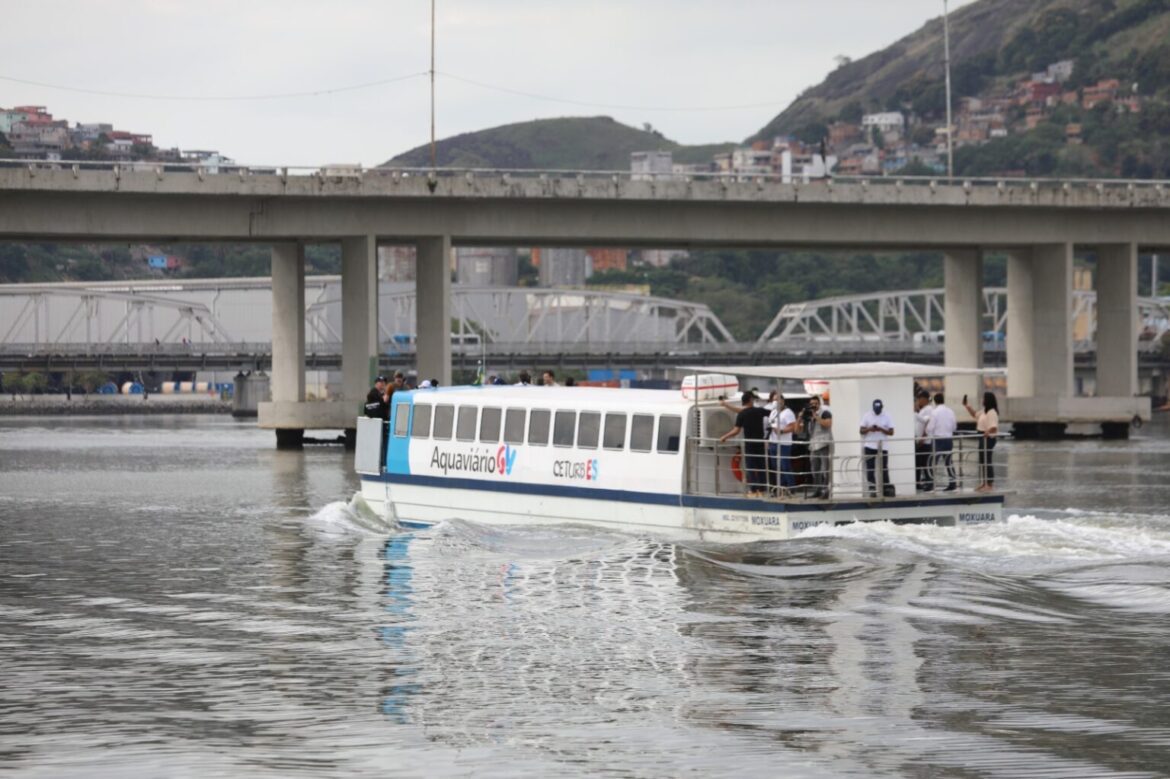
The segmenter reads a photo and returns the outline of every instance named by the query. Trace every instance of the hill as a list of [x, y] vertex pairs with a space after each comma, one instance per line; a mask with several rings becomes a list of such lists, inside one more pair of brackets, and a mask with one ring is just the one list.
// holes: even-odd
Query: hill
[[[734, 148], [734, 143], [688, 146], [672, 141], [650, 128], [640, 130], [620, 123], [608, 116], [544, 119], [510, 124], [439, 140], [436, 145], [437, 164], [444, 167], [476, 167], [518, 169], [628, 170], [632, 151], [671, 151], [676, 162], [708, 162], [714, 154]], [[383, 167], [427, 167], [431, 165], [429, 144], [414, 148], [387, 161]]]
[[[1132, 82], [1141, 76], [1149, 93], [1170, 89], [1170, 60], [1165, 59], [1170, 46], [1170, 0], [980, 0], [950, 14], [953, 97], [978, 94], [998, 80], [1023, 77], [1061, 59], [1075, 60], [1073, 88], [1109, 76]], [[945, 110], [943, 20], [939, 17], [884, 49], [837, 68], [819, 85], [807, 90], [752, 137], [753, 139], [805, 132], [848, 111], [855, 103], [866, 111], [912, 109], [924, 115]]]
[[[957, 174], [1021, 173], [1032, 175], [1155, 177], [1170, 176], [1170, 0], [980, 0], [951, 14], [952, 96], [956, 111], [963, 97], [989, 98], [1007, 108], [1001, 122], [1010, 136], [963, 144], [963, 119], [957, 118], [961, 151], [956, 157]], [[938, 17], [885, 49], [839, 67], [818, 85], [807, 90], [749, 140], [792, 135], [808, 142], [819, 142], [832, 122], [856, 123], [864, 112], [896, 111], [905, 114], [910, 128], [921, 128], [914, 142], [927, 144], [935, 127], [943, 125], [946, 111], [942, 19]], [[1073, 63], [1071, 75], [1060, 80], [1057, 93], [1041, 99], [1021, 97], [1021, 84], [1061, 60]], [[1088, 92], [1109, 84], [1107, 99], [1089, 99]]]

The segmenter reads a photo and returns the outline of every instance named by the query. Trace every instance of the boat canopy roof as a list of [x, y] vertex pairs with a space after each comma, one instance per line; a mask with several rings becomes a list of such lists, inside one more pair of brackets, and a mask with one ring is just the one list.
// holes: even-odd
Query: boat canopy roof
[[415, 403], [431, 403], [438, 404], [458, 402], [495, 405], [511, 404], [535, 407], [554, 405], [560, 407], [577, 406], [581, 408], [605, 407], [610, 408], [671, 405], [690, 406], [694, 402], [684, 398], [678, 390], [598, 387], [593, 386], [547, 387], [536, 385], [507, 385], [458, 386], [395, 392], [394, 398], [405, 398], [409, 393]]
[[1003, 368], [959, 368], [933, 364], [879, 361], [873, 362], [745, 366], [684, 366], [685, 370], [696, 373], [718, 373], [775, 379], [820, 380], [908, 377], [914, 378], [939, 376], [1001, 374], [1007, 371]]

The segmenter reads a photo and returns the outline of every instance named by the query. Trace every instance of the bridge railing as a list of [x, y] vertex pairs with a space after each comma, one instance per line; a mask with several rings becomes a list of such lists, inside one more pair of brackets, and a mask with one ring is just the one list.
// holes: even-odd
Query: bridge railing
[[1151, 191], [1170, 196], [1170, 180], [1094, 178], [1039, 178], [916, 176], [887, 175], [814, 177], [801, 173], [784, 173], [761, 171], [693, 171], [662, 173], [646, 173], [623, 170], [593, 170], [453, 167], [384, 167], [366, 168], [360, 165], [293, 166], [243, 164], [229, 161], [40, 160], [18, 159], [0, 159], [0, 168], [22, 168], [34, 175], [41, 170], [110, 171], [116, 174], [140, 172], [157, 174], [184, 173], [200, 176], [247, 176], [312, 177], [332, 179], [397, 178], [421, 178], [429, 180], [460, 178], [468, 179], [594, 181], [690, 182], [703, 181], [820, 186], [853, 185], [863, 188], [919, 188], [960, 187], [966, 190], [983, 189], [1030, 192], [1049, 191]]

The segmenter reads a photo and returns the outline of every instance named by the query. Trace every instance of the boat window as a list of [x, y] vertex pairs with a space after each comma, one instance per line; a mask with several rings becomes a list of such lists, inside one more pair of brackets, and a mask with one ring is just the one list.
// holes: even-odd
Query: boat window
[[460, 406], [459, 408], [456, 429], [456, 439], [462, 441], [474, 441], [475, 439], [477, 412], [478, 408], [474, 406]]
[[394, 433], [395, 437], [404, 437], [407, 435], [410, 416], [410, 403], [403, 402], [396, 404], [395, 414]]
[[414, 413], [411, 428], [411, 434], [413, 438], [429, 438], [431, 431], [432, 405], [427, 404], [416, 404], [414, 408]]
[[657, 441], [657, 451], [661, 453], [678, 453], [680, 445], [681, 416], [662, 416], [660, 420]]
[[500, 439], [501, 415], [501, 409], [493, 407], [486, 407], [481, 411], [480, 422], [480, 432], [479, 441], [485, 443], [498, 443]]
[[621, 450], [625, 447], [626, 420], [626, 413], [608, 413], [605, 418], [603, 441], [603, 448]]
[[541, 409], [533, 409], [530, 414], [528, 437], [528, 441], [529, 445], [547, 446], [549, 441], [549, 437], [551, 413], [549, 410]]
[[449, 440], [452, 436], [454, 417], [454, 406], [450, 405], [437, 405], [434, 410], [433, 431], [433, 438], [443, 440]]
[[522, 444], [524, 441], [526, 410], [517, 408], [506, 409], [504, 425], [504, 439], [505, 443], [514, 444]]
[[557, 411], [555, 417], [553, 435], [553, 442], [554, 446], [563, 447], [571, 447], [574, 442], [574, 437], [576, 418], [576, 411]]
[[601, 414], [597, 412], [581, 412], [578, 420], [577, 443], [578, 448], [587, 449], [597, 449], [601, 423]]
[[630, 442], [630, 450], [637, 452], [650, 452], [652, 448], [654, 424], [654, 419], [653, 415], [635, 414], [632, 416]]

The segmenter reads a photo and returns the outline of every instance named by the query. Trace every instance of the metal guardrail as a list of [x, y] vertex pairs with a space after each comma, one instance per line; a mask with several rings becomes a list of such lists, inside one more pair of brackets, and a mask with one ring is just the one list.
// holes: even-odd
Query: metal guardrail
[[830, 188], [837, 184], [899, 189], [959, 187], [965, 190], [986, 189], [1035, 192], [1044, 191], [1151, 191], [1170, 198], [1170, 180], [1062, 178], [957, 177], [935, 176], [832, 176], [816, 178], [801, 174], [729, 172], [725, 171], [690, 171], [683, 173], [635, 173], [628, 171], [554, 169], [363, 167], [359, 165], [300, 166], [158, 161], [121, 161], [0, 159], [0, 168], [23, 168], [33, 175], [42, 170], [71, 170], [76, 174], [84, 170], [110, 171], [116, 174], [140, 172], [157, 174], [186, 173], [202, 177], [206, 175], [247, 177], [265, 175], [283, 178], [308, 177], [329, 179], [400, 178], [448, 179], [539, 180], [633, 182], [696, 182], [700, 181], [821, 186]]
[[[914, 450], [914, 439], [898, 438], [879, 445], [876, 458], [867, 458], [862, 440], [836, 440], [829, 445], [827, 455], [816, 458], [807, 441], [795, 441], [789, 467], [783, 468], [779, 457], [749, 455], [743, 438], [725, 442], [718, 439], [692, 437], [687, 440], [687, 493], [708, 496], [741, 496], [753, 494], [755, 484], [764, 484], [764, 491], [758, 497], [775, 500], [820, 503], [847, 498], [858, 498], [881, 501], [894, 497], [905, 498], [907, 494], [896, 495], [886, 489], [886, 484], [914, 482], [918, 486], [915, 496], [943, 498], [980, 493], [986, 474], [980, 458], [982, 435], [957, 433], [953, 438], [949, 461], [946, 452], [931, 450], [919, 461], [917, 451], [890, 452], [888, 447], [902, 442], [903, 449]], [[994, 492], [1002, 492], [1007, 470], [1002, 457], [996, 459], [994, 448], [992, 456]], [[931, 483], [932, 489], [927, 491], [920, 488], [922, 483]], [[871, 467], [873, 471], [871, 482], [868, 471]]]

